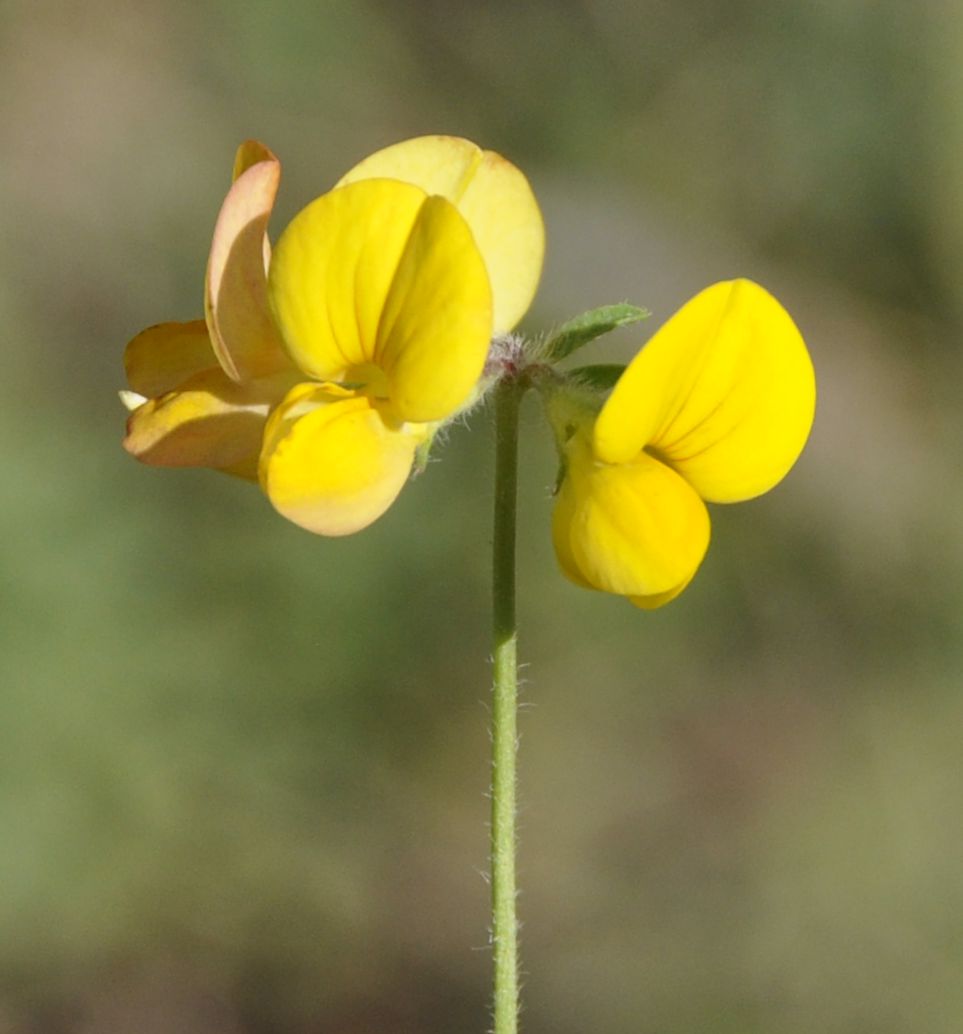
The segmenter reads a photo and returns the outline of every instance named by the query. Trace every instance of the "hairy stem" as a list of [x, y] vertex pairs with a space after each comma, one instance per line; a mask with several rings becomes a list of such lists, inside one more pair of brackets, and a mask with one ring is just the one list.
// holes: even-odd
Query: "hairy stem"
[[515, 859], [516, 855], [517, 639], [515, 607], [515, 576], [518, 414], [523, 387], [515, 377], [504, 378], [495, 389], [495, 426], [496, 448], [493, 549], [493, 659], [491, 833], [492, 940], [494, 967], [494, 1034], [516, 1034], [518, 1023], [518, 970]]

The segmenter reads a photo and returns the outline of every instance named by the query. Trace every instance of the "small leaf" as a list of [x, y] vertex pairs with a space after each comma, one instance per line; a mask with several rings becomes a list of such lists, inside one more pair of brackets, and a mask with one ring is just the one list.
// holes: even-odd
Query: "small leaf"
[[545, 355], [548, 360], [561, 360], [589, 342], [620, 327], [644, 320], [650, 315], [649, 311], [626, 303], [605, 306], [583, 313], [562, 325], [546, 344]]
[[568, 372], [568, 377], [579, 384], [594, 391], [610, 391], [625, 370], [625, 366], [620, 364], [599, 364], [580, 367]]

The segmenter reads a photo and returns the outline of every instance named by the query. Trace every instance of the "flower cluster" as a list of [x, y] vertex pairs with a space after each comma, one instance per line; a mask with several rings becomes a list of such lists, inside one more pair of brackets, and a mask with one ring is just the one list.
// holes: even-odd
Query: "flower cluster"
[[372, 523], [391, 505], [437, 430], [477, 401], [499, 376], [522, 376], [542, 394], [559, 449], [561, 473], [553, 521], [554, 546], [563, 572], [579, 585], [622, 595], [641, 607], [656, 607], [676, 596], [691, 580], [709, 545], [709, 520], [705, 503], [750, 499], [774, 486], [795, 462], [809, 433], [815, 404], [814, 375], [803, 340], [786, 311], [762, 288], [746, 279], [716, 284], [689, 301], [650, 341], [612, 384], [557, 369], [553, 360], [574, 349], [524, 345], [504, 364], [504, 338], [531, 304], [541, 271], [545, 235], [537, 203], [522, 172], [503, 158], [460, 138], [434, 136], [405, 141], [366, 158], [296, 216], [271, 249], [266, 230], [280, 182], [280, 162], [266, 147], [250, 140], [238, 149], [232, 182], [216, 224], [205, 278], [205, 319], [150, 327], [129, 342], [125, 359], [130, 390], [121, 394], [130, 411], [124, 447], [144, 463], [166, 466], [206, 466], [257, 481], [279, 513], [310, 531], [331, 536], [354, 533]]
[[365, 528], [390, 506], [408, 477], [419, 445], [473, 400], [493, 336], [510, 330], [529, 307], [540, 274], [545, 237], [539, 209], [525, 177], [501, 157], [456, 137], [425, 137], [404, 142], [370, 156], [294, 218], [272, 252], [266, 233], [280, 178], [280, 162], [264, 145], [247, 141], [237, 152], [233, 182], [217, 220], [205, 280], [205, 320], [152, 326], [131, 341], [126, 352], [130, 414], [124, 447], [141, 461], [162, 466], [206, 466], [258, 480], [278, 512], [313, 533], [342, 536]]
[[783, 478], [802, 451], [814, 417], [815, 377], [802, 337], [786, 311], [767, 291], [749, 280], [716, 283], [693, 298], [661, 328], [622, 373], [604, 403], [561, 391], [548, 401], [564, 470], [553, 518], [554, 547], [563, 572], [577, 584], [626, 596], [639, 607], [656, 608], [678, 595], [693, 577], [709, 545], [710, 523], [704, 502], [740, 502], [768, 491]]

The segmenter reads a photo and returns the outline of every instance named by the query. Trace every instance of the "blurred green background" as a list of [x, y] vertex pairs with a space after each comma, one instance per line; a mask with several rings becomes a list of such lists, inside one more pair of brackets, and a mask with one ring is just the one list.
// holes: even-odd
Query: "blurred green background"
[[597, 304], [628, 299], [654, 310], [651, 323], [591, 348], [589, 361], [624, 360], [678, 304], [714, 279], [746, 274], [768, 285], [792, 312], [812, 348], [821, 394], [813, 439], [791, 478], [764, 500], [714, 512], [714, 542], [701, 574], [678, 602], [652, 615], [562, 581], [549, 546], [553, 450], [534, 404], [525, 411], [520, 539], [523, 660], [521, 860], [525, 1031], [740, 1034], [957, 1034], [963, 1027], [963, 599], [961, 353], [963, 302], [963, 10], [946, 3], [566, 0], [455, 5], [434, 0], [28, 2], [0, 1], [0, 312], [3, 322], [0, 652], [0, 1033], [5, 1034], [465, 1034], [487, 1030], [487, 686], [491, 446], [488, 414], [477, 413], [382, 521], [353, 539], [322, 541], [280, 520], [253, 487], [209, 472], [148, 470], [120, 450], [123, 344], [148, 323], [199, 316], [206, 251], [238, 141], [255, 135], [281, 155], [285, 173], [273, 231], [371, 150], [422, 132], [458, 133], [507, 155], [528, 173], [544, 209], [550, 243], [541, 291], [525, 326], [538, 331]]

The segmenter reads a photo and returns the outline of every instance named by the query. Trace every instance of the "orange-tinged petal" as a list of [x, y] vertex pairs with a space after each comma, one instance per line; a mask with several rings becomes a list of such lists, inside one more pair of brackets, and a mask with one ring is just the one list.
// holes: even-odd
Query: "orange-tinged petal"
[[272, 374], [290, 366], [267, 305], [266, 266], [268, 253], [266, 231], [277, 193], [280, 176], [280, 162], [265, 146], [249, 140], [239, 148], [235, 163], [236, 178], [225, 199], [216, 223], [205, 279], [205, 313], [213, 347], [221, 366], [232, 379], [241, 381]]
[[388, 426], [370, 398], [333, 384], [302, 384], [294, 388], [272, 415], [265, 432], [260, 464], [260, 483], [275, 508], [289, 520], [314, 533], [330, 536], [347, 535], [365, 528], [384, 513], [397, 496], [408, 477], [417, 446], [424, 436], [423, 429]]
[[710, 531], [708, 514], [702, 501], [682, 478], [665, 465], [642, 451], [631, 463], [613, 466], [594, 460], [586, 436], [579, 431], [566, 448], [567, 467], [553, 513], [553, 536], [557, 556], [564, 573], [578, 583], [627, 597], [665, 597], [663, 602], [674, 596], [695, 573], [708, 547]]
[[598, 416], [593, 438], [596, 457], [610, 463], [625, 463], [646, 446], [686, 478], [701, 496], [709, 501], [732, 502], [758, 495], [775, 485], [795, 462], [809, 434], [816, 402], [813, 368], [803, 341], [788, 313], [769, 293], [751, 281], [737, 280], [712, 285], [687, 303], [656, 334], [626, 369]]
[[264, 144], [256, 140], [248, 139], [239, 146], [236, 152], [232, 178], [232, 182], [236, 180], [251, 167], [261, 162], [270, 162], [279, 163], [277, 156]]
[[292, 221], [278, 242], [270, 272], [270, 301], [290, 355], [301, 370], [317, 379], [371, 382], [370, 394], [387, 394], [399, 420], [426, 422], [447, 416], [465, 402], [481, 372], [491, 336], [491, 294], [485, 267], [466, 222], [448, 201], [427, 195], [414, 185], [392, 180], [367, 180], [336, 189], [313, 202]]
[[168, 322], [149, 327], [134, 337], [127, 345], [124, 360], [128, 384], [133, 391], [148, 398], [158, 396], [174, 389], [192, 375], [217, 366], [206, 325], [202, 319], [189, 322]]
[[124, 447], [137, 459], [150, 465], [175, 467], [198, 466], [215, 468], [251, 478], [255, 478], [263, 431], [269, 410], [290, 387], [290, 377], [284, 374], [240, 385], [229, 379], [219, 367], [215, 366], [186, 380], [178, 389], [149, 400], [130, 413]]
[[338, 186], [366, 179], [385, 177], [413, 183], [432, 195], [440, 195], [455, 204], [470, 226], [489, 273], [494, 299], [494, 333], [510, 330], [526, 312], [534, 296], [540, 276], [544, 254], [544, 227], [539, 207], [526, 178], [516, 167], [495, 152], [482, 150], [466, 139], [448, 136], [424, 136], [392, 145], [366, 158], [340, 179]]

